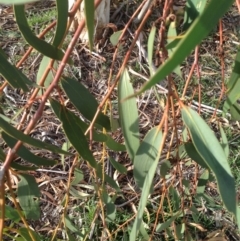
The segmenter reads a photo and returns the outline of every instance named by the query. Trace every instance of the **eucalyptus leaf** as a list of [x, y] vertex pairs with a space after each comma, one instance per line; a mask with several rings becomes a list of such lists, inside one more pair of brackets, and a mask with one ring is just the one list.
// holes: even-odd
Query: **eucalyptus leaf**
[[121, 123], [121, 125], [124, 137], [126, 148], [130, 158], [131, 159], [133, 160], [138, 148], [140, 144], [139, 135], [139, 122], [138, 111], [135, 99], [131, 99], [123, 101], [122, 100], [128, 96], [134, 93], [133, 88], [130, 82], [130, 78], [127, 70], [125, 69], [122, 74], [120, 81], [118, 85], [118, 104], [119, 112]]

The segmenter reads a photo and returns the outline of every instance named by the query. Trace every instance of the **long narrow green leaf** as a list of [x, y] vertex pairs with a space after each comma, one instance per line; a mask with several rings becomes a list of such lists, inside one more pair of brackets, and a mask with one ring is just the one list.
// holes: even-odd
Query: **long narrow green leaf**
[[152, 64], [153, 64], [152, 60], [154, 48], [154, 42], [156, 30], [156, 29], [155, 25], [151, 30], [148, 38], [148, 63], [151, 76], [153, 76], [154, 72], [154, 70], [152, 68]]
[[36, 220], [40, 218], [40, 209], [39, 205], [40, 191], [37, 184], [35, 179], [33, 176], [25, 174], [24, 174], [19, 175], [19, 176], [21, 180], [19, 181], [17, 189], [17, 194], [19, 202], [20, 205], [23, 210], [26, 217], [28, 219]]
[[27, 135], [16, 129], [7, 122], [0, 117], [0, 127], [8, 134], [14, 138], [30, 145], [33, 146], [43, 149], [45, 149], [53, 152], [56, 153], [68, 155], [72, 155], [72, 154], [63, 150], [56, 146], [43, 142], [42, 142]]
[[207, 0], [187, 0], [186, 6], [184, 14], [184, 16], [183, 31], [187, 30], [193, 22], [199, 15], [199, 14], [203, 12], [206, 5]]
[[227, 11], [232, 4], [234, 0], [219, 0], [216, 2], [215, 0], [211, 0], [207, 5], [204, 10], [196, 19], [179, 43], [171, 58], [170, 58], [158, 69], [156, 73], [140, 90], [136, 95], [140, 94], [149, 89], [154, 85], [161, 81], [177, 67], [188, 55], [210, 32], [216, 25], [218, 21]]
[[133, 94], [134, 92], [133, 88], [130, 82], [130, 78], [127, 70], [125, 69], [123, 73], [122, 74], [120, 81], [118, 85], [118, 105], [121, 124], [122, 129], [124, 137], [126, 148], [130, 158], [133, 160], [138, 148], [140, 144], [139, 135], [139, 122], [138, 111], [136, 101], [135, 99], [130, 99], [122, 102], [122, 100], [128, 96]]
[[[37, 84], [39, 84], [41, 80], [43, 75], [47, 68], [51, 60], [49, 57], [45, 56], [44, 56], [41, 61], [38, 71], [36, 81]], [[46, 78], [45, 77], [44, 87], [48, 88], [51, 83], [52, 83], [54, 76], [51, 70], [50, 70]], [[54, 68], [57, 69], [57, 65], [56, 60], [53, 65]], [[43, 94], [41, 90], [40, 92], [41, 96]]]
[[239, 92], [240, 86], [240, 49], [238, 49], [238, 53], [237, 53], [233, 69], [232, 70], [232, 71], [229, 82], [227, 84], [227, 98], [224, 104], [223, 109], [224, 114], [226, 114], [230, 107], [231, 108], [235, 104], [240, 97], [240, 90]]
[[[38, 233], [32, 230], [33, 229], [28, 229], [24, 227], [20, 227], [22, 228], [19, 228], [19, 232], [22, 237], [23, 237], [25, 241], [32, 241], [32, 239], [29, 233], [29, 231], [30, 231], [35, 240], [36, 241], [41, 241], [41, 239]], [[20, 239], [15, 239], [18, 240]]]
[[57, 25], [55, 35], [53, 41], [53, 46], [58, 47], [60, 47], [59, 46], [64, 38], [68, 21], [67, 22], [68, 16], [68, 0], [56, 0], [57, 12]]
[[25, 92], [29, 91], [28, 90], [27, 83], [31, 83], [30, 82], [25, 75], [21, 73], [21, 71], [16, 68], [17, 67], [11, 65], [4, 56], [0, 50], [0, 73], [8, 82], [12, 87], [16, 88], [20, 88]]
[[62, 124], [63, 129], [66, 135], [71, 143], [80, 155], [86, 160], [87, 160], [92, 167], [97, 168], [97, 163], [93, 156], [92, 152], [89, 149], [88, 143], [84, 134], [82, 131], [81, 127], [75, 122], [75, 115], [69, 111], [63, 106], [55, 100], [52, 99], [50, 100], [51, 106], [54, 112], [58, 117]]
[[[89, 120], [92, 121], [98, 108], [98, 104], [96, 100], [91, 94], [88, 89], [84, 87], [81, 83], [73, 79], [72, 79], [65, 77], [62, 81], [62, 87], [64, 91], [70, 100], [73, 104], [81, 113], [81, 114]], [[107, 129], [107, 130], [111, 130], [110, 122], [109, 118], [102, 113], [99, 113], [97, 120], [96, 118], [96, 123]]]
[[[40, 157], [35, 155], [31, 152], [24, 146], [23, 145], [18, 149], [17, 154], [18, 155], [25, 160], [29, 162], [38, 166], [52, 166], [58, 163], [57, 162], [57, 161], [52, 160]], [[2, 132], [2, 137], [7, 144], [12, 149], [17, 142], [17, 140], [13, 138], [4, 132]]]
[[162, 138], [162, 133], [158, 131], [158, 127], [154, 127], [149, 131], [140, 145], [138, 149], [134, 158], [134, 171], [133, 169], [134, 178], [138, 187], [142, 189], [147, 174], [154, 161], [155, 161], [158, 154], [158, 148], [160, 145]]
[[91, 51], [93, 49], [94, 29], [94, 10], [95, 12], [94, 4], [94, 0], [84, 0], [84, 8], [86, 20], [86, 25], [87, 29], [90, 48]]
[[205, 162], [214, 173], [216, 177], [221, 197], [227, 209], [231, 212], [237, 217], [236, 202], [236, 197], [235, 184], [234, 179], [232, 174], [225, 154], [220, 144], [214, 134], [210, 128], [202, 118], [194, 111], [190, 108], [185, 106], [182, 109], [182, 116], [183, 120], [189, 131], [194, 145], [199, 154]]
[[[168, 43], [170, 47], [172, 45], [170, 44], [174, 41], [174, 37], [177, 37], [177, 33], [176, 26], [177, 23], [175, 21], [170, 23], [167, 35], [168, 39], [167, 37], [167, 43]], [[172, 71], [174, 72], [180, 77], [182, 78], [182, 74], [181, 72], [180, 65], [179, 65]], [[170, 59], [173, 55], [176, 48], [177, 47], [171, 47], [173, 48], [168, 48], [168, 56]]]
[[44, 55], [48, 57], [53, 59], [60, 60], [62, 59], [64, 54], [61, 50], [54, 46], [48, 43], [34, 35], [29, 26], [25, 15], [24, 9], [24, 5], [14, 5], [14, 11], [16, 19], [17, 24], [20, 31], [27, 42], [38, 51]]
[[[130, 236], [130, 241], [135, 241], [137, 237], [140, 227], [142, 223], [142, 217], [147, 203], [148, 197], [149, 194], [152, 187], [152, 184], [153, 180], [158, 164], [159, 159], [161, 155], [161, 154], [158, 150], [158, 153], [156, 157], [155, 155], [155, 160], [153, 161], [151, 166], [149, 168], [147, 175], [145, 176], [145, 180], [143, 185], [142, 192], [140, 200], [136, 218], [133, 225]], [[150, 143], [148, 144], [152, 146], [151, 149], [159, 150], [159, 140], [158, 143]], [[162, 139], [162, 132], [160, 131], [159, 130], [157, 134], [158, 138], [156, 139], [160, 140], [161, 143]]]
[[117, 142], [112, 138], [108, 135], [107, 134], [108, 140], [107, 138], [106, 144], [108, 148], [114, 151], [126, 151], [126, 146]]
[[[70, 114], [74, 120], [74, 121], [79, 128], [81, 128], [81, 129], [84, 134], [87, 129], [88, 129], [89, 125], [82, 121], [79, 117], [75, 116], [72, 112], [68, 111], [66, 108], [56, 101], [55, 100], [51, 100], [55, 105], [55, 111], [54, 111], [58, 117], [60, 116], [56, 113], [60, 113], [61, 109], [61, 108], [65, 108], [66, 111], [70, 113]], [[104, 134], [100, 133], [96, 132], [98, 131], [93, 130], [92, 133], [92, 139], [97, 142], [104, 142], [108, 141], [110, 137]], [[90, 134], [89, 134], [85, 137], [90, 138]]]

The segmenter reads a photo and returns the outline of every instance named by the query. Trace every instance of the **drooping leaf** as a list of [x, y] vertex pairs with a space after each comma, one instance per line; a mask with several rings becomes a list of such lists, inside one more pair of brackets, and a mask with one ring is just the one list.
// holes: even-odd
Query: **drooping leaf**
[[19, 88], [23, 90], [25, 92], [29, 91], [28, 90], [27, 84], [30, 83], [31, 83], [31, 81], [27, 79], [27, 77], [19, 70], [14, 66], [10, 64], [1, 52], [0, 53], [0, 73], [8, 82], [13, 88]]
[[118, 42], [120, 37], [122, 33], [122, 30], [118, 31], [114, 33], [110, 36], [110, 41], [114, 47], [115, 46], [119, 43]]
[[208, 170], [204, 170], [200, 177], [198, 181], [198, 184], [196, 192], [198, 194], [203, 194], [205, 190], [207, 183], [209, 179], [209, 172]]
[[138, 149], [134, 158], [134, 168], [133, 172], [135, 181], [138, 187], [142, 189], [144, 184], [144, 182], [150, 168], [156, 160], [156, 158], [158, 155], [158, 150], [162, 139], [162, 135], [161, 131], [158, 130], [158, 127], [154, 127], [149, 131], [140, 145]]
[[[177, 37], [176, 24], [176, 22], [174, 21], [170, 23], [168, 30], [167, 36], [168, 38], [167, 37], [167, 42], [169, 45], [173, 42], [175, 37]], [[174, 72], [180, 77], [182, 78], [182, 74], [181, 72], [180, 65], [179, 65], [172, 71]], [[170, 59], [173, 55], [176, 48], [176, 47], [174, 48], [168, 48], [168, 56]]]
[[92, 167], [97, 168], [97, 163], [93, 156], [92, 152], [89, 149], [88, 143], [84, 134], [82, 131], [81, 127], [75, 122], [75, 115], [71, 112], [67, 110], [65, 106], [63, 106], [55, 100], [51, 99], [50, 102], [52, 109], [59, 119], [61, 121], [63, 129], [67, 137], [71, 143], [80, 155], [86, 160], [87, 160]]
[[6, 218], [16, 223], [18, 223], [21, 219], [21, 218], [18, 213], [17, 210], [12, 207], [8, 205], [5, 205], [5, 214]]
[[[158, 154], [150, 167], [146, 176], [145, 175], [145, 180], [143, 186], [140, 200], [136, 218], [135, 219], [130, 235], [130, 241], [135, 241], [137, 237], [140, 227], [142, 223], [142, 217], [147, 203], [148, 197], [149, 194], [152, 187], [152, 184], [153, 180], [158, 164], [159, 159], [161, 155], [162, 154], [158, 151]], [[151, 143], [152, 146], [154, 146], [150, 149], [154, 148], [158, 150], [159, 147], [159, 145], [155, 145], [155, 143]], [[157, 135], [163, 136], [162, 135], [162, 133], [159, 131]]]
[[60, 45], [62, 42], [64, 38], [67, 25], [68, 21], [68, 1], [66, 0], [56, 0], [57, 12], [57, 23], [55, 35], [53, 41], [53, 46], [58, 47], [60, 47]]
[[[35, 155], [24, 146], [23, 145], [18, 149], [17, 154], [19, 156], [25, 160], [29, 162], [38, 166], [52, 166], [58, 163], [57, 162], [57, 161], [52, 160], [40, 157]], [[17, 142], [18, 141], [4, 132], [2, 132], [2, 137], [7, 144], [10, 148], [13, 148]]]
[[154, 42], [156, 30], [156, 28], [157, 27], [153, 26], [150, 32], [148, 39], [148, 63], [151, 76], [153, 76], [154, 72], [153, 68], [152, 70], [152, 66], [153, 62], [152, 62], [154, 47]]
[[114, 151], [126, 151], [126, 146], [117, 142], [112, 138], [108, 135], [107, 134], [108, 140], [107, 138], [106, 144], [108, 148]]
[[36, 220], [40, 218], [40, 209], [39, 204], [40, 192], [38, 186], [34, 177], [30, 175], [26, 174], [22, 174], [18, 176], [22, 179], [19, 181], [17, 189], [17, 194], [19, 202], [20, 205], [27, 219], [29, 219]]
[[169, 188], [169, 192], [171, 196], [171, 200], [174, 208], [174, 210], [178, 210], [180, 209], [181, 201], [180, 196], [176, 189], [172, 186]]
[[[72, 79], [65, 77], [62, 81], [62, 87], [64, 91], [68, 97], [75, 107], [79, 110], [81, 114], [89, 120], [92, 121], [98, 108], [98, 104], [96, 100], [91, 94], [88, 89], [84, 87], [81, 83], [73, 79]], [[109, 118], [102, 113], [99, 113], [99, 114], [95, 122], [108, 130], [111, 130], [110, 122]]]
[[[92, 133], [92, 140], [99, 142], [104, 142], [109, 141], [111, 147], [111, 144], [115, 145], [115, 141], [110, 138], [106, 135], [101, 133], [96, 132], [98, 131], [93, 130]], [[88, 129], [89, 125], [84, 122], [78, 117], [73, 114], [72, 115], [72, 119], [73, 117], [74, 121], [81, 129], [84, 134], [87, 129]], [[58, 114], [59, 113], [60, 113], [62, 107], [63, 106], [58, 103], [55, 107]], [[90, 133], [88, 133], [86, 137], [88, 138], [90, 137]], [[67, 111], [69, 112], [68, 109]], [[113, 141], [113, 143], [111, 142]], [[54, 100], [53, 101], [54, 103]]]
[[116, 217], [116, 209], [115, 205], [112, 200], [112, 199], [108, 194], [106, 191], [103, 191], [102, 195], [103, 201], [105, 205], [106, 209], [106, 221], [109, 223], [114, 222], [114, 221]]
[[94, 30], [94, 10], [95, 12], [94, 4], [94, 0], [84, 0], [84, 9], [86, 20], [86, 24], [88, 35], [89, 42], [90, 48], [91, 52], [93, 48]]
[[188, 107], [184, 106], [182, 109], [182, 116], [183, 120], [189, 131], [194, 145], [197, 151], [204, 161], [214, 173], [216, 177], [220, 194], [225, 205], [227, 209], [231, 212], [236, 216], [236, 197], [235, 184], [234, 179], [232, 174], [225, 154], [220, 144], [214, 134], [210, 128], [206, 123], [195, 111]]
[[[43, 77], [46, 70], [47, 70], [48, 66], [50, 63], [51, 59], [49, 57], [45, 56], [44, 56], [40, 64], [38, 71], [36, 80], [37, 84], [40, 84], [40, 82], [42, 78]], [[44, 87], [49, 87], [49, 86], [52, 82], [54, 77], [52, 72], [50, 69], [49, 72], [46, 78], [45, 77]], [[53, 65], [54, 68], [57, 69], [57, 65], [56, 60]], [[40, 92], [41, 96], [43, 93], [41, 90]]]
[[22, 165], [15, 162], [11, 162], [11, 165], [10, 166], [15, 169], [21, 171], [33, 171], [37, 169], [38, 169], [38, 167], [32, 166]]
[[184, 13], [185, 13], [184, 16], [183, 31], [187, 30], [194, 21], [199, 15], [199, 14], [203, 12], [206, 5], [207, 0], [187, 0], [186, 7]]
[[198, 163], [201, 167], [209, 169], [207, 168], [209, 168], [207, 164], [205, 162], [202, 157], [198, 152], [195, 147], [194, 144], [190, 143], [185, 143], [184, 146], [188, 156], [193, 160]]
[[28, 229], [24, 227], [20, 227], [22, 228], [19, 228], [19, 232], [22, 237], [23, 237], [25, 241], [31, 241], [33, 240], [30, 235], [29, 232], [31, 232], [32, 236], [33, 236], [35, 241], [41, 241], [41, 239], [38, 233], [32, 230], [33, 229]]
[[71, 153], [64, 151], [56, 146], [43, 142], [42, 142], [27, 135], [16, 129], [0, 117], [0, 127], [8, 134], [12, 137], [17, 139], [32, 146], [33, 146], [51, 151], [55, 153], [63, 154], [68, 155], [72, 155]]
[[74, 178], [72, 182], [71, 181], [71, 185], [76, 185], [80, 183], [84, 178], [84, 175], [82, 170], [77, 168], [75, 168], [74, 171]]
[[126, 167], [121, 164], [112, 158], [110, 156], [109, 160], [113, 166], [118, 172], [122, 174], [127, 173], [127, 171]]
[[228, 9], [232, 6], [233, 0], [225, 1], [227, 0], [219, 0], [216, 5], [216, 1], [209, 1], [204, 10], [195, 20], [192, 24], [188, 31], [186, 32], [184, 36], [180, 41], [173, 54], [175, 57], [170, 58], [163, 64], [160, 67], [152, 78], [147, 82], [144, 85], [136, 94], [136, 95], [140, 94], [149, 89], [154, 85], [158, 83], [162, 80], [176, 68], [189, 54], [209, 33], [216, 25], [219, 19], [226, 13]]
[[26, 41], [27, 42], [38, 51], [43, 54], [43, 55], [53, 59], [60, 60], [62, 59], [64, 54], [61, 50], [54, 46], [48, 43], [34, 35], [28, 24], [26, 16], [25, 17], [24, 5], [14, 5], [14, 11], [17, 24], [20, 31]]
[[239, 93], [240, 85], [240, 49], [238, 49], [238, 53], [237, 53], [233, 69], [231, 74], [230, 79], [227, 84], [227, 93], [226, 91], [227, 98], [225, 102], [224, 101], [223, 112], [224, 116], [230, 108], [234, 105], [235, 109], [233, 107], [233, 112], [236, 108], [238, 114], [239, 110], [239, 109], [237, 101], [240, 97], [240, 91]]
[[234, 103], [230, 108], [231, 120], [238, 121], [240, 120], [240, 106], [238, 102]]
[[171, 216], [171, 218], [170, 218], [166, 221], [163, 223], [158, 224], [156, 228], [156, 232], [160, 232], [159, 233], [164, 230], [168, 228], [174, 220], [178, 218], [178, 217], [182, 212], [183, 211], [178, 211], [178, 212]]
[[221, 125], [220, 126], [221, 141], [221, 145], [225, 153], [227, 159], [229, 156], [229, 147], [227, 137]]
[[78, 228], [74, 227], [76, 226], [74, 225], [69, 217], [70, 216], [65, 216], [65, 223], [66, 227], [74, 233], [80, 235], [81, 235], [81, 233]]
[[130, 82], [130, 78], [128, 73], [126, 68], [122, 74], [120, 81], [118, 85], [118, 104], [119, 112], [121, 123], [121, 125], [124, 137], [126, 148], [130, 158], [133, 160], [138, 148], [140, 143], [139, 136], [139, 122], [138, 111], [135, 99], [130, 99], [122, 102], [123, 99], [130, 95], [134, 93], [133, 88]]

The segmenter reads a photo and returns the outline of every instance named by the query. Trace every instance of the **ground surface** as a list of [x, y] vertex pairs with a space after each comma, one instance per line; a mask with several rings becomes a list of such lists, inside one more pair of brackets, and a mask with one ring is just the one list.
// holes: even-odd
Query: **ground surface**
[[[149, 200], [144, 218], [146, 230], [150, 231], [156, 218], [159, 203], [163, 200], [163, 214], [159, 219], [159, 223], [168, 218], [169, 208], [176, 212], [176, 203], [169, 204], [170, 200], [162, 198], [164, 188], [168, 188], [167, 197], [172, 197], [182, 192], [179, 177], [184, 178], [185, 197], [176, 200], [183, 201], [186, 208], [186, 216], [184, 222], [188, 223], [188, 230], [196, 240], [239, 240], [240, 237], [231, 215], [226, 212], [220, 200], [214, 179], [206, 185], [205, 198], [190, 195], [194, 188], [196, 170], [201, 176], [205, 171], [187, 158], [178, 163], [172, 158], [169, 158], [171, 169], [164, 183], [160, 178], [160, 174], [156, 174], [154, 191]], [[239, 151], [240, 126], [237, 122], [233, 122], [226, 118], [217, 117], [209, 122], [222, 90], [221, 81], [221, 66], [219, 58], [219, 40], [218, 29], [216, 29], [201, 45], [199, 57], [199, 64], [201, 73], [202, 115], [210, 124], [218, 137], [219, 133], [218, 123], [222, 124], [229, 140], [230, 154], [229, 162], [236, 180], [236, 187], [239, 191], [240, 178], [239, 173], [240, 164]], [[41, 190], [40, 204], [41, 208], [41, 219], [36, 221], [29, 221], [30, 226], [47, 240], [57, 229], [57, 237], [61, 240], [66, 240], [66, 233], [63, 226], [58, 228], [64, 209], [62, 204], [68, 187], [69, 173], [74, 161], [70, 158], [62, 158], [52, 153], [32, 150], [42, 156], [59, 160], [59, 164], [50, 169], [40, 169], [33, 173]], [[78, 166], [79, 173], [84, 176], [83, 180], [70, 190], [69, 203], [67, 210], [68, 216], [81, 234], [88, 234], [91, 240], [103, 240], [107, 233], [104, 233], [99, 204], [99, 197], [96, 193], [93, 173], [86, 163], [81, 160]], [[87, 46], [79, 42], [76, 46], [71, 57], [74, 61], [74, 65], [66, 67], [65, 74], [81, 81], [100, 102], [105, 93], [106, 95], [109, 70], [113, 56], [114, 48], [109, 40], [112, 31], [111, 28], [103, 43], [98, 43], [95, 54], [91, 55]], [[127, 174], [119, 174], [112, 166], [107, 158], [103, 160], [106, 164], [106, 172], [118, 182], [122, 193], [118, 195], [108, 186], [108, 192], [115, 197], [115, 203], [117, 210], [115, 221], [110, 223], [108, 227], [111, 233], [117, 231], [112, 240], [121, 240], [130, 227], [131, 219], [136, 212], [141, 192], [137, 188], [133, 179], [132, 164], [125, 152], [114, 153], [107, 150], [108, 156], [115, 159], [127, 168]], [[14, 20], [12, 9], [1, 5], [0, 26], [0, 46], [8, 56], [10, 62], [16, 64], [28, 48], [28, 44], [23, 40]], [[141, 137], [143, 138], [149, 129], [159, 124], [163, 113], [163, 109], [166, 96], [160, 92], [160, 87], [147, 93], [137, 99], [139, 108]], [[229, 78], [239, 44], [240, 34], [240, 18], [237, 9], [233, 8], [223, 17], [225, 80]], [[31, 136], [61, 147], [67, 140], [61, 128], [60, 122], [52, 112], [50, 107], [46, 106], [43, 116]], [[28, 20], [34, 32], [38, 34], [51, 22], [55, 19], [55, 5], [53, 1], [45, 1], [28, 7]], [[1, 101], [1, 108], [5, 116], [11, 119], [16, 115], [15, 119], [16, 123], [21, 119], [22, 113], [17, 116], [17, 112], [26, 102], [30, 95], [24, 95], [19, 91], [8, 87]], [[149, 76], [146, 59], [139, 55], [139, 49], [137, 45], [131, 55], [128, 66], [134, 88], [139, 89]], [[112, 21], [120, 31], [123, 27], [136, 8], [137, 3], [131, 1], [124, 4], [122, 9]], [[41, 58], [37, 53], [33, 52], [21, 68], [26, 75], [33, 81], [35, 81]], [[185, 60], [181, 68], [183, 78], [173, 74], [176, 85], [179, 93], [181, 93], [193, 61], [193, 54]], [[129, 34], [125, 37], [123, 47], [116, 60], [113, 75], [115, 75], [121, 65], [123, 57], [128, 49], [132, 40], [132, 35], [136, 28], [132, 24]], [[146, 24], [143, 33], [143, 45], [145, 49], [152, 21], [156, 19], [163, 8], [160, 0], [151, 20]], [[197, 78], [195, 74], [192, 83], [187, 91], [187, 101], [193, 100], [198, 101], [198, 96], [192, 94], [196, 89]], [[112, 94], [111, 101], [113, 118], [118, 119], [117, 93], [116, 89]], [[174, 237], [165, 232], [155, 232], [152, 240], [174, 240]], [[103, 147], [95, 143], [92, 150], [95, 158], [101, 160]], [[111, 135], [119, 142], [123, 142], [123, 137], [119, 128]], [[176, 222], [175, 227], [171, 226], [168, 231], [171, 233], [183, 221], [183, 217], [179, 217]], [[38, 102], [32, 106], [27, 120], [32, 117], [38, 106]], [[111, 8], [112, 15], [119, 8], [118, 4], [114, 3]], [[73, 113], [78, 113], [70, 103], [66, 105]], [[197, 216], [193, 216], [194, 211], [189, 209], [190, 203], [197, 211]], [[167, 141], [170, 142], [172, 130], [170, 130]], [[184, 4], [184, 1], [177, 1], [176, 5]], [[51, 33], [44, 38], [50, 41]], [[66, 46], [72, 35], [67, 36]], [[182, 124], [179, 120], [178, 127], [182, 130]], [[17, 159], [16, 162], [24, 164], [23, 160]], [[222, 102], [217, 108], [221, 110]], [[167, 144], [164, 152], [167, 153]], [[52, 95], [57, 97], [57, 92]], [[9, 220], [6, 225], [11, 225]], [[12, 187], [16, 188], [15, 182]], [[157, 67], [157, 60], [157, 56], [155, 62]], [[66, 102], [68, 97], [64, 97]], [[4, 142], [1, 147], [5, 147]], [[70, 178], [74, 178], [75, 174]]]

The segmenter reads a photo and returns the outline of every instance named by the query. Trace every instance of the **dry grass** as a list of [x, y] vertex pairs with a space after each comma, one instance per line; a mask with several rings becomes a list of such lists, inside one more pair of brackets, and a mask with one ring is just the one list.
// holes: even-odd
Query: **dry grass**
[[[208, 196], [212, 198], [211, 202], [201, 201], [194, 196], [196, 185], [196, 171], [200, 175], [204, 171], [191, 161], [183, 159], [179, 162], [173, 154], [174, 149], [177, 144], [175, 139], [170, 145], [172, 130], [171, 125], [173, 120], [169, 119], [170, 127], [164, 153], [171, 152], [170, 161], [171, 167], [167, 181], [161, 180], [158, 173], [155, 178], [154, 192], [149, 201], [144, 220], [152, 228], [161, 199], [162, 194], [171, 196], [169, 189], [171, 187], [182, 193], [182, 188], [188, 189], [189, 194], [185, 193], [183, 202], [185, 210], [190, 213], [184, 218], [189, 219], [188, 223], [193, 222], [189, 209], [190, 203], [195, 205], [199, 212], [200, 220], [199, 226], [189, 229], [195, 236], [196, 240], [217, 240], [209, 237], [217, 230], [219, 240], [239, 240], [236, 227], [221, 204], [215, 182], [208, 182], [206, 190]], [[50, 237], [58, 225], [64, 211], [63, 201], [67, 191], [69, 178], [73, 178], [74, 174], [68, 175], [75, 161], [71, 158], [66, 158], [62, 161], [60, 156], [46, 152], [38, 152], [33, 150], [36, 154], [53, 159], [59, 159], [59, 164], [46, 170], [40, 169], [30, 173], [35, 176], [41, 191], [41, 219], [37, 221], [29, 221], [30, 226], [44, 237]], [[106, 150], [108, 154], [104, 157], [105, 171], [117, 181], [121, 190], [121, 195], [117, 194], [112, 188], [108, 186], [108, 192], [116, 196], [115, 204], [117, 208], [116, 222], [108, 226], [111, 233], [120, 228], [119, 232], [113, 240], [121, 240], [121, 236], [126, 232], [136, 211], [141, 192], [136, 187], [133, 177], [132, 164], [126, 153], [116, 153]], [[66, 67], [65, 74], [75, 78], [82, 82], [99, 102], [107, 92], [108, 75], [114, 52], [114, 48], [110, 43], [109, 38], [112, 33], [111, 28], [106, 38], [99, 44], [101, 51], [95, 55], [89, 53], [87, 46], [80, 43], [76, 46], [71, 57], [74, 61], [74, 65]], [[107, 235], [102, 231], [102, 221], [99, 197], [94, 188], [95, 177], [88, 165], [83, 160], [79, 160], [76, 167], [83, 172], [84, 178], [75, 188], [79, 193], [70, 192], [67, 212], [77, 227], [92, 235], [92, 240], [96, 240]], [[217, 29], [200, 46], [200, 60], [202, 103], [214, 109], [221, 92], [221, 66], [219, 58], [219, 38]], [[9, 57], [11, 63], [17, 63], [28, 47], [18, 31], [10, 8], [3, 7], [0, 19], [1, 28], [0, 33], [1, 47]], [[166, 96], [157, 88], [155, 90], [145, 93], [137, 99], [139, 111], [141, 138], [153, 127], [159, 124], [162, 116]], [[225, 79], [230, 75], [240, 35], [240, 18], [236, 8], [232, 8], [223, 19]], [[61, 128], [60, 122], [53, 114], [50, 107], [46, 106], [42, 117], [31, 136], [61, 147], [67, 140]], [[138, 89], [149, 77], [149, 73], [146, 60], [140, 54], [137, 45], [131, 55], [128, 66], [134, 88]], [[29, 97], [8, 86], [8, 96], [2, 96], [2, 110], [6, 116], [12, 119], [18, 110], [23, 107]], [[122, 29], [136, 8], [137, 3], [130, 0], [116, 16], [114, 23], [118, 29]], [[31, 80], [35, 80], [41, 58], [34, 52], [21, 68]], [[240, 130], [239, 125], [219, 116], [212, 121], [212, 125], [216, 124], [213, 129], [218, 134], [218, 123], [222, 122], [226, 130], [229, 130], [229, 139], [239, 135]], [[181, 93], [193, 61], [192, 55], [182, 64], [183, 80], [173, 74], [176, 88]], [[113, 75], [116, 75], [118, 70], [121, 66], [122, 60], [132, 41], [132, 37], [129, 32], [125, 37], [120, 51], [115, 62]], [[162, 11], [162, 3], [159, 3], [145, 27], [143, 35], [143, 47], [146, 48], [147, 39], [152, 21], [157, 19]], [[115, 171], [108, 160], [107, 156], [113, 157], [128, 169], [127, 174], [120, 174]], [[28, 10], [32, 15], [54, 6], [52, 1], [45, 1], [44, 3], [32, 6]], [[196, 89], [196, 75], [186, 94], [186, 101], [198, 100], [198, 96], [193, 94]], [[116, 89], [111, 96], [111, 105], [113, 118], [118, 119], [117, 98]], [[103, 147], [95, 142], [92, 150], [96, 160], [101, 160]], [[119, 142], [124, 142], [120, 129], [112, 133], [113, 138]], [[61, 240], [65, 240], [65, 234], [61, 226], [57, 231], [57, 237]], [[203, 116], [209, 121], [213, 112], [207, 113], [206, 109], [202, 106]], [[32, 107], [29, 113], [28, 120], [32, 117], [38, 105], [36, 102]], [[154, 233], [154, 240], [165, 240], [164, 236], [160, 233]], [[170, 205], [164, 199], [163, 211], [168, 214]], [[74, 112], [78, 113], [69, 102], [66, 106]], [[14, 120], [19, 123], [22, 114], [21, 112]], [[181, 121], [177, 120], [179, 131], [183, 128]], [[117, 9], [117, 4], [112, 5], [112, 13]], [[236, 157], [234, 166], [238, 165], [240, 160]], [[19, 158], [15, 162], [24, 164], [24, 161]], [[131, 25], [131, 32], [135, 33], [135, 26]], [[16, 176], [12, 186], [16, 188]], [[220, 225], [216, 217], [220, 213]], [[159, 62], [158, 56], [155, 56], [155, 63]], [[40, 23], [45, 26], [48, 22]], [[43, 25], [38, 27], [43, 30]], [[230, 144], [230, 148], [236, 148]], [[52, 95], [57, 97], [58, 93]], [[237, 155], [233, 150], [232, 154]]]

